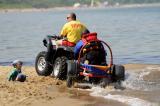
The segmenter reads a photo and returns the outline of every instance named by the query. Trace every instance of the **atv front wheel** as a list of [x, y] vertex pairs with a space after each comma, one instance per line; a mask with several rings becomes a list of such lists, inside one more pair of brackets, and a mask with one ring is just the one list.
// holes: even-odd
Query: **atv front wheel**
[[60, 57], [57, 57], [54, 63], [52, 75], [54, 77], [62, 80], [66, 79], [67, 73], [67, 62], [66, 64], [67, 58], [64, 56]]
[[39, 53], [36, 58], [35, 64], [35, 68], [38, 75], [47, 76], [49, 76], [51, 74], [52, 70], [52, 66], [50, 65], [49, 64], [45, 59], [46, 53], [47, 52], [43, 51]]

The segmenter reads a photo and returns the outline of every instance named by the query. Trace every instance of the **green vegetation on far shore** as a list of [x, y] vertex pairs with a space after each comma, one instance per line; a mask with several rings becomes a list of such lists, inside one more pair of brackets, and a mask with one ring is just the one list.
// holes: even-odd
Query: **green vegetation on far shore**
[[50, 8], [57, 7], [72, 6], [76, 3], [78, 2], [79, 3], [83, 5], [85, 5], [90, 6], [93, 1], [96, 7], [97, 4], [103, 3], [102, 4], [107, 2], [107, 5], [114, 5], [118, 3], [119, 5], [130, 4], [140, 4], [147, 3], [145, 4], [150, 3], [160, 3], [160, 0], [0, 0], [0, 9], [5, 9], [10, 8], [8, 9], [17, 8]]

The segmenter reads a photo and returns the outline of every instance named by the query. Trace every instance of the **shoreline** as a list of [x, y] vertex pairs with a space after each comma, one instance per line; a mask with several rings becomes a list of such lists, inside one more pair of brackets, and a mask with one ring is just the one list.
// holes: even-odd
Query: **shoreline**
[[46, 8], [25, 8], [21, 9], [17, 8], [9, 9], [0, 9], [0, 13], [16, 12], [45, 12], [58, 10], [57, 11], [73, 10], [81, 10], [92, 9], [90, 10], [95, 9], [103, 9], [118, 8], [129, 8], [144, 7], [153, 7], [160, 6], [160, 3], [153, 3], [151, 4], [128, 4], [116, 6], [110, 6], [106, 7], [108, 6], [104, 7], [103, 6], [101, 7], [76, 7], [78, 8], [72, 7], [60, 7]]
[[107, 100], [101, 97], [95, 97], [90, 95], [90, 91], [82, 90], [84, 89], [80, 90], [79, 88], [67, 88], [66, 85], [65, 81], [57, 80], [49, 76], [46, 77], [42, 76], [38, 76], [34, 68], [35, 67], [23, 66], [22, 69], [22, 73], [23, 73], [28, 76], [26, 81], [24, 82], [19, 82], [13, 81], [15, 82], [10, 81], [9, 83], [6, 78], [12, 68], [13, 70], [12, 66], [0, 66], [0, 95], [1, 93], [0, 99], [1, 105], [10, 106], [17, 106], [15, 105], [24, 106], [45, 106], [43, 105], [52, 106], [64, 106], [62, 105], [69, 106], [79, 106], [100, 106], [110, 106], [110, 104], [114, 104], [111, 106], [117, 106], [117, 102], [120, 106], [125, 106], [125, 104], [112, 100]]
[[[90, 94], [91, 92], [90, 91], [77, 88], [68, 88], [66, 87], [66, 83], [65, 81], [57, 80], [49, 76], [46, 77], [42, 76], [38, 76], [35, 70], [34, 66], [23, 66], [22, 69], [22, 73], [23, 73], [28, 76], [26, 81], [21, 83], [22, 82], [10, 82], [6, 79], [8, 74], [12, 68], [12, 66], [0, 66], [0, 94], [1, 92], [0, 100], [1, 104], [7, 106], [11, 106], [15, 105], [26, 106], [28, 105], [33, 106], [37, 106], [37, 105], [41, 106], [45, 105], [52, 106], [63, 106], [61, 105], [70, 106], [80, 106], [118, 106], [116, 105], [123, 106], [127, 106], [126, 104], [115, 100], [107, 99], [100, 97], [91, 96]], [[148, 64], [124, 64], [126, 71], [132, 71], [130, 70], [136, 71], [150, 67], [160, 66], [160, 64], [156, 65]]]
[[18, 106], [16, 105], [23, 106], [45, 106], [43, 105], [52, 106], [63, 106], [61, 105], [70, 106], [76, 106], [73, 104], [76, 104], [78, 106], [82, 106], [86, 104], [93, 104], [86, 100], [78, 98], [79, 97], [87, 96], [89, 99], [89, 94], [82, 92], [78, 91], [79, 92], [73, 92], [75, 91], [66, 88], [65, 86], [66, 86], [64, 82], [59, 80], [58, 81], [51, 77], [38, 76], [35, 71], [34, 67], [24, 66], [22, 68], [23, 72], [22, 73], [26, 74], [28, 76], [26, 81], [24, 82], [19, 82], [13, 81], [15, 82], [10, 81], [9, 83], [6, 78], [12, 68], [13, 70], [12, 66], [0, 66], [0, 95], [1, 93], [0, 99], [1, 105], [10, 106]]

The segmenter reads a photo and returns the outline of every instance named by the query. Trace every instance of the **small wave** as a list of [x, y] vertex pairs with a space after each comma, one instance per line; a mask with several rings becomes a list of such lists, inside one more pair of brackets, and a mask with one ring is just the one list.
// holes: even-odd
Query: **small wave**
[[138, 90], [149, 91], [155, 90], [159, 90], [160, 88], [160, 83], [156, 82], [153, 82], [144, 80], [144, 76], [146, 76], [153, 72], [152, 70], [154, 69], [158, 69], [159, 71], [160, 67], [148, 67], [142, 70], [137, 71], [139, 72], [130, 71], [127, 71], [126, 75], [126, 79], [123, 83], [122, 81], [122, 85], [126, 87], [127, 88]]
[[93, 88], [88, 91], [92, 91], [91, 95], [94, 96], [104, 96], [108, 94], [108, 93], [112, 91], [116, 91], [114, 88], [110, 87], [108, 87], [105, 89], [98, 86], [94, 87], [91, 87]]
[[156, 104], [151, 103], [147, 101], [137, 98], [127, 96], [117, 95], [113, 95], [109, 94], [105, 96], [104, 97], [104, 98], [109, 99], [115, 100], [129, 105], [132, 106], [156, 106]]
[[115, 91], [118, 91], [112, 88], [109, 88], [105, 89], [98, 87], [91, 87], [93, 88], [89, 91], [92, 91], [91, 96], [104, 97], [102, 98], [114, 100], [128, 105], [131, 106], [156, 106], [156, 104], [152, 103], [149, 102], [138, 98], [128, 96], [120, 95], [113, 95], [109, 93]]
[[11, 65], [12, 62], [0, 62], [0, 65], [3, 66], [7, 66]]
[[[10, 66], [12, 63], [12, 61], [7, 61], [9, 62], [0, 62], [0, 65], [3, 66]], [[23, 61], [23, 65], [28, 66], [34, 66], [34, 62]]]
[[[148, 76], [149, 75], [154, 71], [160, 71], [160, 67], [156, 66], [152, 66], [154, 67], [146, 67], [145, 69], [137, 70], [128, 70], [126, 74], [126, 80], [122, 82], [122, 86], [126, 87], [126, 89], [130, 92], [135, 92], [133, 91], [137, 90], [140, 92], [147, 91], [151, 92], [150, 91], [154, 92], [154, 90], [160, 90], [160, 83], [158, 82], [153, 82], [148, 80], [144, 80], [144, 76]], [[150, 102], [150, 100], [146, 99], [143, 100], [140, 96], [133, 97], [132, 95], [126, 94], [128, 95], [123, 94], [121, 90], [114, 89], [114, 87], [110, 87], [104, 88], [106, 89], [97, 86], [93, 86], [89, 91], [91, 91], [90, 95], [92, 96], [103, 97], [103, 98], [112, 100], [126, 104], [130, 106], [158, 106], [157, 102]]]

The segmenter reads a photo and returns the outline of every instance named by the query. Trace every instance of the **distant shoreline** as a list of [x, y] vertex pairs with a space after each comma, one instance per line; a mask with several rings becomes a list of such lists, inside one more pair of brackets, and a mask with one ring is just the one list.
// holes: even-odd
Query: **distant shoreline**
[[160, 6], [160, 3], [155, 3], [151, 4], [130, 4], [122, 5], [114, 6], [110, 6], [102, 7], [104, 6], [100, 7], [77, 7], [79, 8], [71, 7], [60, 7], [46, 8], [22, 8], [18, 9], [20, 8], [8, 9], [0, 9], [0, 13], [15, 12], [40, 12], [53, 11], [58, 10], [62, 11], [67, 10], [77, 10], [92, 9], [96, 9], [111, 8], [128, 8], [143, 7], [151, 7]]

